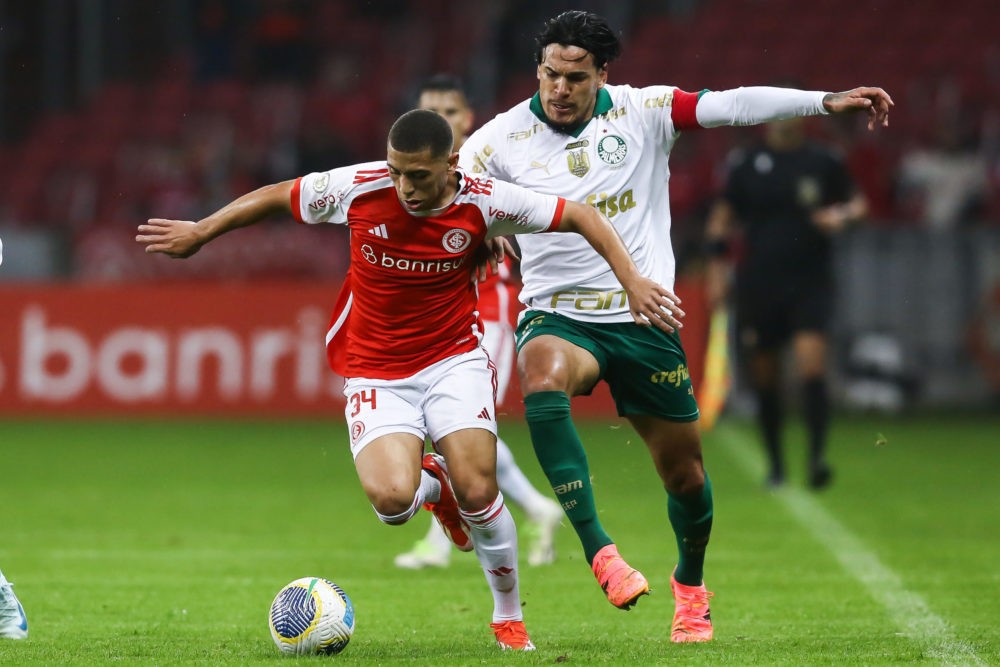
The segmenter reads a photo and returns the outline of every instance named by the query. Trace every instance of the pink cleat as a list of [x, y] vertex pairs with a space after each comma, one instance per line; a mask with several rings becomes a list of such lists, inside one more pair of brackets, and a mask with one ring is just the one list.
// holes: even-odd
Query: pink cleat
[[671, 641], [675, 643], [698, 642], [706, 642], [712, 640], [713, 634], [709, 605], [709, 600], [714, 594], [708, 591], [704, 584], [697, 586], [680, 585], [672, 575], [671, 586], [675, 600], [675, 615], [673, 621], [671, 633]]
[[593, 559], [592, 569], [599, 583], [607, 596], [610, 603], [619, 608], [627, 610], [636, 604], [639, 597], [649, 593], [649, 585], [642, 573], [629, 566], [619, 554], [617, 548], [613, 543], [602, 548]]

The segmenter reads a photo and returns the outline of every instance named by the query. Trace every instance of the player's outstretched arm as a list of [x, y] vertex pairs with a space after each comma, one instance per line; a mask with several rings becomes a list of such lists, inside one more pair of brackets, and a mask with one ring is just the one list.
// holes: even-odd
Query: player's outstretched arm
[[595, 208], [567, 200], [557, 232], [579, 232], [607, 262], [627, 293], [630, 311], [636, 323], [642, 326], [653, 325], [667, 332], [672, 332], [682, 327], [680, 320], [685, 314], [679, 307], [680, 299], [673, 293], [652, 280], [641, 275], [634, 263], [623, 241], [611, 223]]
[[220, 235], [237, 228], [251, 225], [273, 214], [291, 213], [291, 191], [294, 181], [286, 181], [281, 183], [265, 186], [240, 197], [209, 216], [197, 222], [154, 218], [139, 226], [135, 241], [145, 245], [146, 253], [161, 253], [177, 258], [186, 258], [196, 253], [202, 246]]
[[837, 93], [829, 93], [823, 97], [823, 107], [830, 113], [838, 113], [864, 111], [868, 113], [868, 130], [874, 130], [877, 124], [887, 128], [889, 111], [894, 104], [887, 92], [878, 87], [859, 87], [848, 91]]

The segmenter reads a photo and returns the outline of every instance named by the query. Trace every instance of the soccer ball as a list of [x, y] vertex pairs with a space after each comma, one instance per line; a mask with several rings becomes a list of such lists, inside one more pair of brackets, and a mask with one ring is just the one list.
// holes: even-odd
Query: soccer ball
[[270, 608], [269, 621], [271, 635], [276, 645], [282, 652], [292, 654], [335, 654], [341, 652], [349, 642], [355, 628], [355, 615], [352, 601], [342, 589], [331, 581], [322, 578], [309, 577], [297, 579], [288, 584], [279, 591]]

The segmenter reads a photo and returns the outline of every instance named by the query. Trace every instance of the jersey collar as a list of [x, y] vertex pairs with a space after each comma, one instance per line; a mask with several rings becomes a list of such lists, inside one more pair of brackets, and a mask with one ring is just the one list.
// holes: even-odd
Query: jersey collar
[[[613, 108], [613, 103], [609, 92], [604, 88], [600, 88], [597, 93], [593, 117], [606, 113]], [[529, 107], [531, 111], [538, 119], [547, 124], [550, 124], [548, 119], [543, 110], [541, 105], [539, 93], [536, 92], [530, 101]], [[588, 120], [569, 134], [575, 138], [579, 136], [590, 121]]]

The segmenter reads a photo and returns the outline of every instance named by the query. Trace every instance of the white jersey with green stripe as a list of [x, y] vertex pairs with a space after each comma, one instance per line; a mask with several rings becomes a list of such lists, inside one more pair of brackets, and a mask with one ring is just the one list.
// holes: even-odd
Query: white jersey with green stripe
[[[537, 95], [492, 119], [464, 142], [460, 162], [467, 171], [493, 176], [543, 193], [555, 194], [593, 206], [605, 214], [620, 234], [641, 274], [673, 290], [675, 263], [670, 237], [669, 182], [668, 154], [680, 133], [671, 110], [675, 95], [696, 97], [670, 86], [633, 87], [625, 85], [607, 85], [599, 90], [593, 119], [570, 134], [558, 131], [545, 123]], [[520, 300], [531, 309], [560, 313], [578, 320], [611, 322], [632, 321], [624, 291], [609, 267], [582, 237], [574, 234], [540, 234], [519, 237], [523, 285]]]

